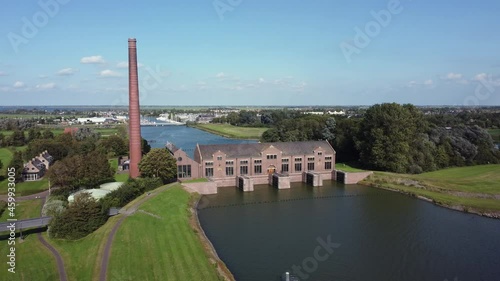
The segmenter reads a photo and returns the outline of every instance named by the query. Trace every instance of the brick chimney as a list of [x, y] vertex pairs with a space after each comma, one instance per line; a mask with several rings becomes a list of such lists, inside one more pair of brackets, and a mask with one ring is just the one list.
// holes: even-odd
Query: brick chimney
[[139, 93], [137, 59], [136, 39], [133, 38], [128, 39], [129, 61], [129, 135], [130, 163], [129, 169], [130, 169], [130, 178], [136, 178], [140, 176], [138, 165], [141, 159], [142, 154], [141, 151], [141, 137], [140, 116]]

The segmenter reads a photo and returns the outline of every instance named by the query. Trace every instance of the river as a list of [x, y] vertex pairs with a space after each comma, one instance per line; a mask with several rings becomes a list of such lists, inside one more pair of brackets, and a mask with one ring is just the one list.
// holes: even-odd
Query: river
[[[346, 185], [326, 181], [323, 187], [311, 187], [295, 182], [290, 190], [278, 190], [266, 185], [256, 187], [254, 192], [244, 193], [235, 188], [219, 188], [219, 194], [202, 197], [199, 218], [202, 226], [220, 256], [238, 281], [277, 281], [283, 272], [295, 269], [301, 280], [324, 281], [351, 280], [367, 281], [376, 280], [434, 280], [439, 281], [500, 280], [500, 221], [446, 209], [427, 202], [396, 193], [357, 185]], [[241, 142], [240, 140], [228, 140], [190, 127], [143, 127], [143, 138], [157, 140], [152, 146], [161, 147], [167, 140], [187, 149], [193, 149], [196, 143]]]

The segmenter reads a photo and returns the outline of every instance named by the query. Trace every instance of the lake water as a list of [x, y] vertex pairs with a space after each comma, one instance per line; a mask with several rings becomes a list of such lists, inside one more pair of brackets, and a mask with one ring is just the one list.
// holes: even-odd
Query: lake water
[[[239, 281], [257, 281], [278, 280], [281, 274], [299, 266], [298, 274], [305, 280], [329, 281], [346, 280], [370, 281], [375, 280], [434, 280], [439, 281], [500, 280], [500, 220], [490, 219], [446, 209], [427, 202], [392, 192], [356, 185], [347, 186], [333, 182], [325, 182], [324, 187], [311, 187], [295, 182], [290, 190], [278, 190], [266, 185], [256, 186], [255, 191], [246, 193], [234, 188], [219, 188], [219, 194], [202, 197], [199, 217], [203, 228], [224, 262]], [[191, 128], [170, 126], [142, 128], [143, 138], [157, 140], [152, 146], [162, 147], [167, 140], [183, 148], [192, 149], [198, 143], [237, 142]], [[328, 252], [321, 245], [331, 243]]]

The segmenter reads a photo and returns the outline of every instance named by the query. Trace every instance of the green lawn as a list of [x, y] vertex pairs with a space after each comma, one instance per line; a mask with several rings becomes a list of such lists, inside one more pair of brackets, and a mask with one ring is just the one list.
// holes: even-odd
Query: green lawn
[[190, 194], [185, 191], [178, 185], [160, 194], [143, 204], [139, 211], [127, 218], [118, 231], [112, 249], [108, 277], [109, 281], [129, 280], [219, 280], [215, 266], [210, 263], [200, 241], [189, 223], [189, 215], [188, 204], [190, 200]]
[[185, 180], [181, 182], [183, 183], [195, 183], [204, 182], [208, 182], [208, 179], [206, 178], [198, 178], [196, 179]]
[[25, 281], [40, 280], [59, 280], [59, 276], [56, 265], [55, 259], [48, 249], [40, 242], [35, 234], [29, 234], [22, 242], [18, 239], [16, 239], [16, 273], [14, 274], [7, 271], [8, 268], [6, 255], [9, 254], [9, 250], [8, 240], [0, 240], [0, 255], [2, 259], [0, 266], [1, 275], [0, 280], [21, 280]]
[[348, 164], [344, 163], [336, 163], [335, 165], [335, 169], [337, 170], [341, 170], [345, 172], [362, 172], [366, 170], [359, 169], [352, 166]]
[[[71, 241], [52, 239], [50, 239], [45, 232], [44, 235], [45, 239], [59, 251], [64, 261], [69, 280], [98, 280], [102, 255], [107, 237], [109, 233], [115, 224], [121, 217], [119, 214], [119, 216], [111, 217], [106, 223], [93, 233], [77, 241]], [[35, 279], [39, 281], [43, 279]]]
[[39, 199], [33, 199], [35, 200], [17, 201], [16, 207], [14, 211], [15, 215], [14, 217], [9, 217], [9, 211], [7, 208], [0, 217], [0, 222], [5, 222], [9, 218], [15, 218], [19, 220], [26, 219], [35, 218], [40, 217], [41, 207], [42, 209], [43, 200]]
[[[48, 181], [47, 177], [45, 177], [38, 181], [31, 181], [16, 183], [16, 196], [25, 196], [41, 192], [47, 190], [48, 190]], [[7, 193], [8, 183], [7, 179], [4, 179], [4, 180], [0, 182], [0, 194], [5, 194]]]
[[235, 126], [228, 124], [197, 124], [193, 127], [212, 133], [226, 137], [230, 138], [245, 139], [260, 139], [261, 135], [269, 128], [255, 127], [243, 127]]
[[8, 148], [0, 148], [0, 160], [3, 164], [3, 166], [1, 170], [0, 171], [0, 176], [5, 176], [8, 166], [11, 160], [12, 160], [13, 154], [12, 150], [11, 150]]
[[378, 185], [382, 187], [387, 187], [403, 191], [410, 194], [419, 195], [432, 199], [438, 203], [450, 206], [458, 206], [483, 212], [500, 212], [500, 201], [492, 196], [500, 196], [500, 165], [482, 165], [468, 167], [452, 168], [416, 175], [397, 174], [393, 173], [377, 172], [364, 182], [370, 184]]

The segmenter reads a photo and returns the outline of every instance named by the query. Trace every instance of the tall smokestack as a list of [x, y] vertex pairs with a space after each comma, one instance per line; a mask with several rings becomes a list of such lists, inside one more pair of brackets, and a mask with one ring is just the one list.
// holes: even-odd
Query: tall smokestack
[[130, 166], [129, 166], [131, 178], [136, 178], [140, 176], [138, 165], [141, 159], [142, 154], [141, 151], [141, 136], [140, 117], [139, 94], [138, 78], [137, 59], [136, 39], [133, 38], [128, 39], [129, 57], [129, 132]]

